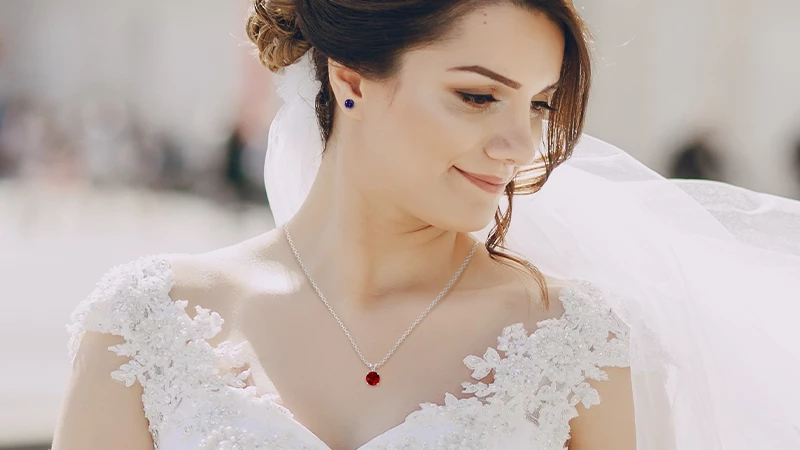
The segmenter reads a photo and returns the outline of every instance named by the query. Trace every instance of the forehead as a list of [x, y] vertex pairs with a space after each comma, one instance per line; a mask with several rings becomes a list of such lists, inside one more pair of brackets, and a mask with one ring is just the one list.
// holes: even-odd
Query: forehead
[[535, 89], [559, 80], [564, 51], [564, 38], [562, 29], [544, 14], [508, 4], [502, 4], [478, 9], [467, 14], [459, 20], [450, 36], [423, 49], [409, 52], [406, 56], [406, 64], [419, 68], [425, 68], [426, 72], [445, 71], [451, 67], [463, 65], [481, 65], [523, 84], [523, 89]]

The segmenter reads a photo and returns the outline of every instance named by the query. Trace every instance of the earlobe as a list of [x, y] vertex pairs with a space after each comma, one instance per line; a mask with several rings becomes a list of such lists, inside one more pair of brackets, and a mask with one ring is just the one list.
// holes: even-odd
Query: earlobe
[[361, 83], [363, 78], [355, 71], [346, 67], [335, 61], [329, 58], [329, 78], [335, 98], [340, 99], [347, 99], [344, 101], [338, 100], [349, 110], [353, 109], [355, 105], [355, 101], [361, 99]]

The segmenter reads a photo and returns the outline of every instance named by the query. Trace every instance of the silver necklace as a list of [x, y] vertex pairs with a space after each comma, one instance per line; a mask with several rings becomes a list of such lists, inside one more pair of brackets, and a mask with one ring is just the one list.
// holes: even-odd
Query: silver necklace
[[334, 317], [350, 341], [353, 347], [363, 362], [369, 367], [370, 371], [366, 377], [366, 382], [371, 386], [377, 386], [380, 380], [380, 375], [376, 372], [377, 368], [383, 365], [416, 326], [438, 302], [452, 286], [464, 270], [471, 259], [480, 242], [477, 240], [472, 249], [464, 262], [449, 282], [432, 303], [428, 307], [404, 333], [379, 363], [374, 364], [367, 361], [352, 336], [328, 302], [307, 269], [294, 245], [288, 229], [288, 222], [283, 225], [286, 237], [298, 262], [320, 298]]

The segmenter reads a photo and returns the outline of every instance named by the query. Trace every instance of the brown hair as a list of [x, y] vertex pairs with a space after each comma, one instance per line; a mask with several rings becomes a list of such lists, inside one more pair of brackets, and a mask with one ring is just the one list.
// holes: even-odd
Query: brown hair
[[548, 119], [545, 151], [533, 166], [520, 172], [505, 190], [509, 207], [496, 211], [492, 228], [485, 245], [494, 260], [514, 263], [528, 272], [538, 281], [545, 307], [549, 304], [544, 276], [533, 264], [514, 254], [504, 246], [511, 219], [514, 196], [532, 194], [539, 191], [555, 168], [569, 158], [583, 131], [591, 82], [591, 37], [585, 24], [569, 0], [336, 0], [255, 0], [246, 25], [248, 36], [257, 47], [260, 62], [273, 72], [292, 64], [310, 50], [318, 80], [322, 86], [316, 97], [316, 111], [322, 142], [327, 143], [333, 128], [335, 106], [333, 94], [328, 79], [328, 58], [373, 80], [391, 80], [397, 76], [402, 53], [447, 38], [460, 17], [479, 7], [508, 3], [542, 14], [561, 27], [565, 38], [565, 47], [559, 87], [554, 94]]

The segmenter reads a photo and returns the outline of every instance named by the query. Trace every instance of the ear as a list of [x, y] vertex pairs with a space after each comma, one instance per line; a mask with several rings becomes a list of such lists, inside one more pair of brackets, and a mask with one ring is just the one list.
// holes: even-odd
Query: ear
[[[358, 108], [360, 101], [363, 100], [362, 87], [363, 77], [356, 72], [329, 58], [328, 60], [329, 72], [329, 79], [334, 96], [337, 103], [337, 107], [352, 117], [360, 117], [360, 112], [364, 108]], [[349, 110], [344, 107], [344, 102], [348, 99], [354, 100], [356, 104], [356, 108]]]

